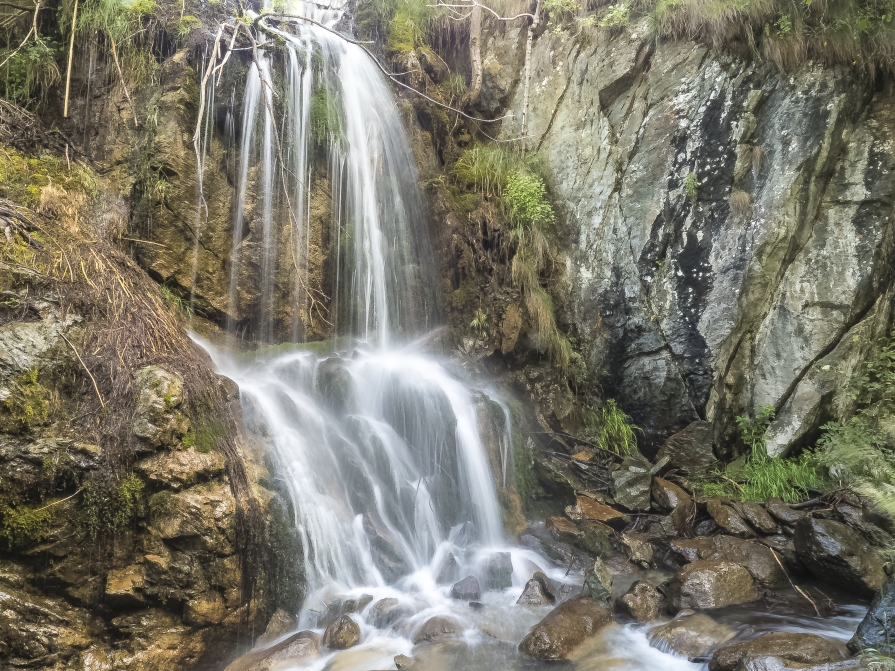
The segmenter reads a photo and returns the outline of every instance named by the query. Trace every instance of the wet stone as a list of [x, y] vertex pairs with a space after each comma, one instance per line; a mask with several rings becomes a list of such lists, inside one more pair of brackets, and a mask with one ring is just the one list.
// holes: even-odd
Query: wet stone
[[749, 666], [749, 662], [771, 658], [785, 662], [790, 662], [800, 665], [815, 665], [843, 661], [845, 657], [841, 644], [810, 633], [776, 632], [760, 636], [752, 640], [723, 647], [714, 653], [709, 663], [709, 671], [736, 671]]
[[493, 553], [488, 559], [485, 568], [485, 588], [488, 590], [501, 590], [506, 589], [512, 586], [512, 581], [513, 567], [510, 552]]
[[455, 557], [452, 553], [449, 553], [444, 562], [440, 570], [436, 579], [437, 584], [447, 584], [455, 582], [459, 579], [459, 565]]
[[655, 586], [646, 581], [639, 580], [634, 582], [626, 593], [617, 599], [616, 606], [619, 610], [628, 614], [638, 622], [650, 622], [658, 619], [665, 608], [665, 599]]
[[454, 584], [449, 592], [452, 599], [464, 601], [478, 601], [481, 597], [481, 589], [478, 581], [475, 577], [470, 575]]
[[718, 526], [725, 530], [728, 534], [742, 538], [751, 537], [755, 535], [752, 529], [736, 511], [733, 507], [724, 503], [719, 499], [709, 499], [706, 503], [708, 512]]
[[793, 509], [781, 500], [776, 498], [766, 500], [765, 510], [773, 517], [780, 522], [787, 525], [793, 525], [805, 517], [805, 513]]
[[443, 616], [435, 616], [426, 621], [418, 631], [413, 635], [412, 642], [418, 644], [456, 636], [462, 632], [462, 627], [457, 621], [452, 618]]
[[582, 596], [604, 604], [608, 604], [612, 597], [612, 577], [608, 569], [600, 558], [597, 558], [589, 569], [585, 572], [582, 592]]
[[670, 582], [668, 588], [669, 604], [673, 613], [687, 608], [702, 609], [715, 608], [749, 602], [757, 599], [759, 595], [751, 574], [741, 565], [724, 561], [697, 561], [686, 566], [678, 572]]
[[523, 591], [516, 603], [519, 605], [530, 605], [534, 606], [547, 605], [551, 604], [555, 602], [555, 597], [546, 590], [541, 582], [533, 578], [527, 582]]
[[817, 579], [855, 591], [859, 595], [870, 597], [881, 587], [885, 579], [883, 557], [861, 535], [844, 524], [831, 520], [804, 518], [795, 525], [794, 545], [799, 558]]
[[745, 502], [737, 504], [736, 509], [747, 522], [758, 531], [765, 535], [771, 535], [778, 532], [778, 525], [769, 513], [756, 502]]
[[296, 617], [288, 613], [282, 609], [277, 609], [272, 616], [265, 631], [257, 640], [256, 645], [266, 645], [295, 629], [298, 623]]
[[673, 620], [650, 629], [648, 637], [652, 644], [663, 650], [670, 650], [687, 657], [703, 657], [734, 637], [736, 633], [732, 628], [724, 624], [719, 623], [712, 618], [704, 614], [695, 614], [690, 611], [681, 614]]
[[352, 618], [347, 615], [342, 615], [329, 623], [324, 633], [323, 640], [323, 645], [328, 648], [338, 650], [345, 650], [358, 644], [360, 640], [360, 629], [358, 625]]
[[611, 613], [605, 605], [591, 599], [580, 597], [560, 604], [530, 631], [519, 645], [519, 651], [538, 660], [556, 660], [567, 659], [570, 652], [588, 638], [595, 635], [611, 621]]

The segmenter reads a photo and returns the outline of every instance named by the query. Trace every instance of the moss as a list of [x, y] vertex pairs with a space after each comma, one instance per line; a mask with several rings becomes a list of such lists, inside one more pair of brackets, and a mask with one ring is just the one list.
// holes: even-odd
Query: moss
[[389, 24], [386, 48], [388, 55], [395, 56], [408, 53], [413, 51], [415, 47], [415, 33], [413, 24], [407, 12], [399, 11], [394, 16]]
[[121, 531], [134, 521], [145, 490], [145, 484], [139, 476], [131, 474], [118, 481], [110, 478], [95, 478], [86, 482], [83, 486], [79, 519], [82, 525], [93, 537], [104, 536], [111, 536]]
[[38, 372], [36, 368], [26, 373], [22, 374], [14, 378], [14, 387], [10, 395], [5, 402], [7, 408], [16, 423], [23, 427], [28, 427], [43, 424], [48, 420], [50, 407], [50, 393], [38, 380]]
[[29, 506], [23, 505], [16, 507], [5, 507], [2, 512], [2, 526], [0, 526], [0, 537], [4, 538], [11, 547], [22, 547], [32, 544], [41, 540], [46, 536], [53, 513], [51, 508], [46, 505], [36, 508]]
[[32, 209], [36, 208], [40, 202], [41, 190], [51, 184], [70, 192], [74, 191], [82, 193], [92, 199], [98, 195], [99, 182], [90, 170], [76, 162], [69, 163], [63, 158], [46, 155], [38, 157], [27, 155], [8, 147], [4, 147], [0, 154], [0, 195], [24, 207]]
[[216, 423], [204, 423], [199, 425], [195, 431], [191, 431], [184, 435], [181, 441], [181, 445], [185, 449], [195, 448], [197, 452], [205, 454], [209, 453], [217, 447], [218, 439], [226, 436], [226, 431], [223, 425]]
[[162, 491], [149, 496], [148, 505], [151, 517], [159, 517], [167, 514], [171, 507], [172, 493], [168, 491]]

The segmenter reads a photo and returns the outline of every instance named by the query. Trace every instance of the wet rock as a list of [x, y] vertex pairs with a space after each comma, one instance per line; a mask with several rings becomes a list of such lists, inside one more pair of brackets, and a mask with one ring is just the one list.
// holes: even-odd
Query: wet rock
[[478, 579], [471, 575], [454, 584], [449, 592], [452, 599], [464, 601], [478, 601], [481, 597], [481, 590]]
[[145, 585], [145, 579], [143, 567], [139, 565], [132, 565], [124, 568], [112, 570], [107, 574], [105, 592], [105, 599], [113, 605], [123, 608], [136, 608], [146, 604], [146, 598], [143, 592]]
[[410, 667], [413, 663], [413, 658], [406, 655], [401, 654], [394, 657], [394, 662], [398, 670]]
[[702, 657], [734, 637], [736, 633], [731, 627], [720, 623], [705, 614], [695, 614], [691, 612], [680, 615], [670, 622], [651, 628], [647, 636], [652, 644], [661, 649], [667, 649], [688, 657]]
[[316, 384], [324, 401], [336, 413], [342, 413], [352, 400], [353, 394], [353, 381], [350, 373], [346, 367], [344, 361], [338, 356], [331, 356], [322, 361], [318, 366]]
[[300, 631], [273, 646], [259, 650], [254, 650], [238, 658], [227, 667], [225, 671], [268, 671], [272, 668], [287, 667], [289, 661], [304, 659], [318, 654], [321, 646], [321, 636], [313, 631]]
[[412, 611], [408, 607], [401, 604], [398, 599], [389, 597], [378, 601], [371, 607], [369, 614], [369, 618], [375, 628], [382, 629], [386, 629], [400, 620], [412, 614]]
[[717, 462], [712, 446], [713, 442], [713, 427], [711, 422], [699, 420], [690, 424], [682, 430], [668, 438], [662, 446], [656, 456], [657, 460], [665, 457], [669, 457], [669, 464], [674, 468], [686, 471], [692, 475], [706, 472], [712, 468]]
[[377, 568], [388, 583], [393, 583], [411, 570], [402, 555], [399, 546], [386, 526], [369, 514], [364, 514], [363, 519], [363, 526], [365, 533], [369, 539], [373, 550], [373, 560]]
[[786, 576], [780, 565], [774, 557], [773, 552], [770, 548], [756, 542], [722, 535], [711, 537], [702, 537], [691, 539], [677, 539], [669, 542], [669, 549], [688, 562], [711, 560], [721, 560], [741, 565], [746, 568], [758, 584], [773, 586], [785, 582]]
[[886, 580], [874, 598], [867, 613], [859, 625], [854, 636], [848, 643], [849, 650], [856, 654], [864, 650], [873, 649], [884, 655], [895, 656], [895, 641], [892, 634], [895, 630], [895, 577], [890, 576]]
[[794, 540], [795, 548], [800, 560], [817, 579], [851, 590], [863, 596], [871, 596], [881, 587], [885, 579], [883, 568], [884, 562], [881, 556], [860, 534], [841, 523], [831, 520], [805, 518], [796, 524]]
[[627, 457], [617, 469], [611, 472], [612, 486], [612, 496], [619, 505], [631, 511], [645, 511], [650, 509], [650, 493], [652, 481], [652, 476], [650, 472], [651, 466], [645, 459], [636, 457]]
[[368, 594], [362, 594], [361, 596], [345, 600], [342, 607], [342, 614], [348, 614], [360, 612], [368, 606], [372, 602], [374, 597]]
[[225, 462], [223, 456], [218, 452], [199, 453], [194, 447], [190, 449], [159, 453], [139, 462], [135, 466], [136, 471], [154, 485], [171, 488], [176, 491], [190, 487], [202, 481], [206, 481], [224, 474]]
[[735, 563], [724, 561], [696, 561], [686, 566], [678, 572], [670, 582], [668, 587], [669, 605], [674, 613], [686, 608], [705, 609], [739, 604], [755, 600], [759, 596], [752, 576], [745, 568]]
[[440, 569], [436, 580], [437, 584], [446, 584], [456, 582], [459, 578], [459, 565], [455, 557], [452, 553], [449, 553]]
[[631, 586], [627, 592], [616, 600], [616, 607], [626, 613], [639, 622], [647, 622], [657, 620], [665, 610], [665, 597], [649, 582], [642, 580], [637, 580]]
[[547, 530], [552, 536], [558, 540], [566, 542], [570, 542], [570, 540], [583, 535], [578, 526], [573, 522], [563, 517], [553, 516], [548, 516], [545, 521], [545, 525]]
[[149, 366], [137, 372], [135, 382], [139, 390], [137, 403], [134, 414], [133, 433], [153, 448], [175, 446], [190, 427], [188, 421], [178, 409], [183, 399], [183, 380], [180, 375], [157, 366]]
[[235, 538], [235, 504], [229, 485], [222, 483], [214, 487], [198, 487], [175, 493], [161, 492], [150, 497], [150, 526], [158, 536], [182, 551], [209, 551], [221, 555], [233, 555]]
[[706, 501], [707, 510], [709, 514], [719, 527], [725, 530], [728, 534], [742, 538], [751, 537], [755, 535], [752, 529], [736, 511], [733, 507], [724, 503], [721, 499], [713, 498]]
[[577, 536], [572, 537], [571, 541], [574, 546], [582, 550], [592, 556], [602, 556], [613, 550], [613, 540], [618, 535], [615, 530], [603, 523], [591, 520], [583, 520], [577, 524], [581, 534]]
[[713, 654], [709, 664], [709, 671], [738, 671], [748, 666], [749, 661], [770, 657], [781, 661], [808, 665], [836, 662], [846, 659], [840, 644], [810, 633], [776, 632], [761, 636], [753, 640], [722, 647]]
[[880, 547], [887, 547], [893, 544], [893, 539], [891, 535], [875, 524], [865, 519], [863, 508], [843, 502], [840, 502], [835, 506], [835, 510], [845, 524], [859, 531], [873, 546]]
[[198, 627], [204, 627], [221, 623], [226, 616], [226, 607], [223, 599], [220, 594], [212, 592], [204, 594], [199, 597], [188, 600], [184, 606], [183, 617], [183, 623]]
[[485, 589], [490, 590], [499, 590], [506, 589], [512, 586], [512, 580], [513, 568], [511, 556], [509, 552], [493, 553], [488, 559], [485, 568], [485, 575], [484, 579]]
[[337, 618], [328, 624], [323, 636], [323, 645], [329, 649], [344, 650], [350, 648], [358, 644], [360, 640], [360, 629], [357, 623], [348, 615], [342, 615]]
[[762, 534], [769, 535], [776, 534], [779, 530], [778, 526], [774, 519], [757, 502], [744, 502], [736, 504], [736, 509], [745, 520], [753, 527]]
[[519, 605], [531, 605], [536, 606], [554, 604], [556, 599], [555, 596], [551, 593], [546, 584], [546, 581], [540, 580], [535, 576], [527, 582], [523, 591], [516, 603]]
[[660, 477], [654, 477], [652, 481], [651, 493], [653, 499], [660, 510], [667, 512], [673, 511], [675, 508], [682, 507], [689, 510], [692, 506], [692, 498], [680, 487]]
[[412, 640], [413, 644], [418, 644], [456, 636], [462, 632], [462, 627], [457, 621], [452, 618], [443, 616], [435, 616], [426, 621], [418, 631], [413, 635]]
[[529, 632], [519, 645], [519, 651], [538, 660], [555, 660], [566, 659], [571, 651], [586, 639], [596, 634], [611, 621], [611, 614], [608, 608], [603, 604], [588, 598], [581, 597], [564, 602], [552, 611]]
[[594, 521], [617, 528], [623, 528], [630, 522], [630, 518], [624, 514], [587, 496], [578, 496], [576, 505], [567, 507], [565, 512], [569, 518], [575, 521], [581, 521], [583, 520]]
[[718, 532], [720, 528], [714, 519], [708, 518], [709, 519], [700, 520], [694, 527], [694, 531], [697, 536], [709, 536]]
[[600, 558], [596, 558], [590, 568], [585, 572], [582, 592], [582, 596], [604, 604], [608, 605], [612, 597], [612, 576], [608, 569]]
[[781, 523], [792, 526], [802, 519], [806, 517], [805, 513], [795, 510], [778, 498], [773, 498], [766, 501], [765, 509], [771, 516]]
[[648, 568], [652, 565], [654, 552], [651, 544], [647, 538], [640, 534], [634, 533], [626, 533], [621, 535], [619, 540], [621, 547], [627, 558], [630, 562], [643, 568]]
[[256, 645], [263, 646], [268, 644], [295, 629], [298, 624], [297, 618], [280, 608], [275, 611], [270, 620], [265, 631], [257, 640]]

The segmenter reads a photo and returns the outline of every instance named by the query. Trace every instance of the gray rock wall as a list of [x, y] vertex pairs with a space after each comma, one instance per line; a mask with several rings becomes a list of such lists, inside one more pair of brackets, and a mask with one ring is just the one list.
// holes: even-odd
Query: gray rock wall
[[[846, 69], [807, 64], [794, 73], [780, 73], [766, 63], [739, 61], [692, 42], [655, 43], [642, 20], [613, 37], [606, 31], [590, 40], [548, 31], [534, 37], [528, 146], [539, 150], [555, 201], [564, 216], [565, 292], [560, 298], [567, 322], [582, 338], [586, 357], [604, 387], [645, 431], [648, 449], [697, 418], [714, 421], [716, 450], [732, 451], [734, 416], [771, 404], [778, 410], [767, 447], [779, 455], [813, 435], [819, 423], [848, 411], [847, 383], [875, 340], [891, 325], [895, 184], [895, 101], [892, 91]], [[514, 117], [502, 125], [503, 138], [519, 137], [523, 95], [520, 78], [486, 77], [487, 100], [507, 100]], [[495, 30], [486, 42], [485, 62], [522, 63], [523, 39]], [[691, 171], [699, 182], [695, 199], [687, 195], [684, 182]]]

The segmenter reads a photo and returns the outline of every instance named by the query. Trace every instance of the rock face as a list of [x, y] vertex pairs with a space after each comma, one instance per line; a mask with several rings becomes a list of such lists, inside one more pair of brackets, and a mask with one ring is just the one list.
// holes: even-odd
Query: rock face
[[[671, 435], [704, 418], [717, 436], [734, 436], [736, 414], [772, 403], [779, 410], [769, 432], [768, 449], [773, 456], [789, 451], [829, 417], [843, 418], [853, 402], [845, 391], [873, 338], [886, 332], [890, 319], [887, 274], [893, 263], [892, 226], [895, 108], [891, 97], [847, 71], [809, 62], [792, 72], [778, 72], [767, 62], [737, 59], [690, 41], [653, 42], [646, 17], [605, 40], [584, 44], [565, 33], [541, 32], [533, 39], [528, 116], [523, 115], [524, 88], [521, 83], [487, 93], [487, 99], [509, 99], [505, 109], [514, 115], [500, 128], [503, 140], [520, 136], [523, 117], [532, 146], [538, 147], [558, 211], [564, 212], [569, 233], [561, 245], [568, 258], [561, 290], [570, 320], [583, 341], [584, 358], [597, 372], [600, 383], [645, 431], [643, 447], [655, 451]], [[483, 58], [520, 64], [526, 41], [495, 28], [487, 37]], [[688, 174], [696, 189], [684, 189]], [[734, 442], [718, 439], [721, 450]]]
[[689, 562], [709, 560], [720, 560], [740, 565], [748, 571], [757, 583], [769, 586], [782, 584], [787, 579], [785, 574], [770, 548], [757, 542], [722, 535], [711, 537], [701, 537], [690, 539], [674, 539], [669, 544], [669, 548], [678, 555]]
[[325, 647], [337, 650], [344, 650], [357, 645], [360, 640], [360, 629], [357, 623], [348, 615], [342, 615], [330, 622], [324, 633], [322, 642]]
[[138, 372], [136, 381], [140, 390], [134, 417], [133, 428], [134, 434], [143, 439], [153, 448], [174, 446], [189, 428], [189, 422], [178, 409], [183, 399], [183, 381], [181, 376], [157, 366], [149, 366]]
[[866, 615], [859, 625], [854, 636], [848, 643], [849, 650], [856, 654], [864, 650], [875, 650], [882, 654], [891, 656], [895, 655], [895, 641], [891, 635], [895, 628], [895, 577], [890, 576], [884, 583], [879, 592], [874, 598]]
[[530, 657], [541, 660], [557, 660], [566, 659], [571, 651], [586, 639], [595, 634], [611, 621], [611, 613], [605, 606], [591, 599], [580, 597], [562, 603], [533, 628], [520, 643], [519, 650]]
[[655, 620], [665, 611], [665, 598], [651, 583], [641, 580], [636, 580], [626, 593], [617, 599], [616, 604], [617, 608], [627, 613], [634, 619], [640, 622], [647, 622]]
[[651, 642], [661, 649], [665, 648], [687, 657], [702, 657], [734, 637], [736, 632], [729, 626], [719, 623], [705, 614], [695, 614], [691, 611], [687, 614], [682, 614], [670, 622], [660, 625], [649, 630], [648, 636]]
[[882, 585], [885, 579], [883, 558], [859, 534], [843, 524], [832, 520], [809, 518], [804, 518], [796, 524], [794, 540], [796, 551], [800, 560], [819, 580], [850, 589], [863, 596], [872, 596]]
[[669, 606], [674, 613], [686, 608], [703, 609], [734, 605], [755, 600], [759, 597], [752, 577], [746, 569], [738, 564], [725, 561], [696, 561], [684, 567], [671, 581], [668, 586]]
[[807, 633], [778, 632], [764, 635], [750, 641], [735, 644], [721, 648], [713, 654], [709, 664], [709, 671], [738, 671], [745, 668], [754, 668], [749, 663], [767, 658], [804, 665], [812, 665], [836, 662], [846, 659], [841, 644]]

